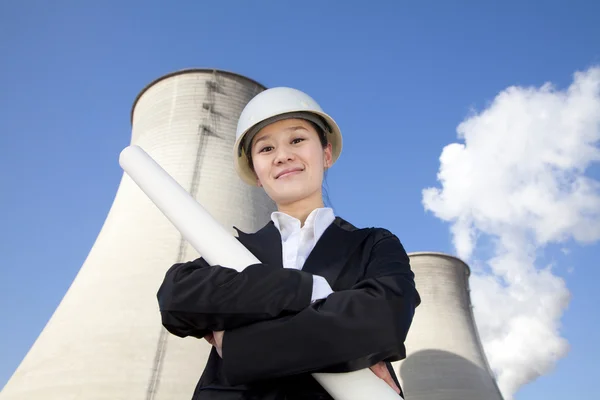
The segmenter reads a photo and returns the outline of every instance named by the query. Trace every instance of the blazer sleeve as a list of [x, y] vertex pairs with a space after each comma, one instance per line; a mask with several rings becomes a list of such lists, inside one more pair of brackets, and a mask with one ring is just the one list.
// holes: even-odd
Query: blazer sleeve
[[406, 358], [404, 342], [420, 299], [416, 290], [408, 256], [398, 238], [385, 229], [371, 249], [364, 279], [348, 290], [337, 291], [294, 314], [245, 326], [225, 332], [223, 340], [223, 373], [228, 382], [233, 385], [243, 384], [297, 374], [315, 372], [347, 372], [367, 368], [381, 361], [394, 361]]
[[249, 266], [241, 272], [221, 266], [210, 266], [203, 258], [192, 261], [173, 265], [167, 272], [157, 294], [162, 323], [169, 332], [180, 337], [192, 336], [200, 338], [212, 331], [226, 330], [296, 312], [310, 305], [313, 283], [312, 274], [298, 270], [278, 268], [265, 264], [257, 264]]

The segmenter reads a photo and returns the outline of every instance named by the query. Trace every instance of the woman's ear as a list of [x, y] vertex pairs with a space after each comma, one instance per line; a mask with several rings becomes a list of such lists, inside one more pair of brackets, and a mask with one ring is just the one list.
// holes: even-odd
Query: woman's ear
[[331, 143], [328, 143], [326, 147], [324, 149], [324, 166], [326, 169], [332, 166], [332, 147]]
[[263, 186], [260, 181], [256, 173], [254, 173], [256, 181], [258, 187], [262, 187]]

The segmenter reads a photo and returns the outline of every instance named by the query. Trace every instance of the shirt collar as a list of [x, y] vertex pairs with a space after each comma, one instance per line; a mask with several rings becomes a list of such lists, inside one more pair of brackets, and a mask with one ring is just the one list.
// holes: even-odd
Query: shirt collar
[[[308, 216], [305, 222], [303, 229], [309, 229], [313, 230], [315, 240], [318, 240], [324, 232], [335, 219], [333, 209], [326, 207], [314, 209]], [[271, 214], [271, 218], [275, 226], [280, 232], [283, 241], [286, 241], [293, 232], [301, 230], [301, 224], [299, 220], [289, 215], [282, 212], [276, 211]]]

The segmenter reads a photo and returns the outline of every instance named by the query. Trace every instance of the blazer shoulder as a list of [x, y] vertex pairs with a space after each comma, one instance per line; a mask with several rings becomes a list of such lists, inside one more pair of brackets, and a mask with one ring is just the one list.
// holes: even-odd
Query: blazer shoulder
[[360, 228], [356, 227], [356, 226], [340, 217], [336, 217], [334, 223], [341, 229], [348, 232], [350, 234], [362, 236], [367, 239], [368, 246], [372, 247], [384, 239], [392, 239], [398, 241], [401, 246], [403, 245], [397, 235], [396, 235], [388, 229], [383, 227], [375, 226]]
[[340, 227], [340, 228], [349, 232], [365, 233], [377, 240], [385, 238], [396, 235], [389, 230], [383, 227], [373, 226], [369, 227], [359, 228], [354, 225], [348, 221], [340, 217], [336, 217], [334, 223]]
[[233, 226], [233, 230], [234, 229], [236, 233], [236, 237], [252, 236], [255, 235], [259, 234], [272, 227], [274, 227], [274, 222], [270, 221], [267, 223], [262, 227], [258, 230], [254, 232], [246, 232], [235, 226]]
[[372, 233], [376, 240], [377, 241], [388, 238], [392, 237], [393, 238], [399, 239], [394, 233], [387, 229], [382, 227], [374, 227], [370, 229], [372, 229]]

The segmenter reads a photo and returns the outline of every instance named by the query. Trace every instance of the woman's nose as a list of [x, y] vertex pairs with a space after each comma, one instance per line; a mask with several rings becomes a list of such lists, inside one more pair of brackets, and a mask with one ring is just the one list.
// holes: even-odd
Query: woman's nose
[[276, 156], [276, 160], [275, 158], [276, 163], [281, 163], [293, 160], [293, 152], [286, 148], [278, 148]]

